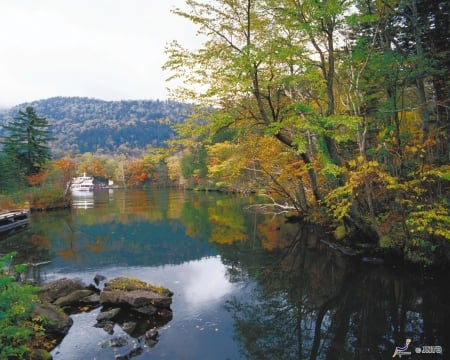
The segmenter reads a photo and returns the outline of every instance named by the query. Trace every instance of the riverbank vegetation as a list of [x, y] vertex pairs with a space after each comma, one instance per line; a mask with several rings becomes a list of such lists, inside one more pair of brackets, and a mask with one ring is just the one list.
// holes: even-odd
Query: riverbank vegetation
[[37, 294], [38, 288], [32, 285], [19, 283], [12, 274], [19, 275], [25, 270], [26, 265], [19, 265], [11, 266], [12, 260], [15, 254], [11, 253], [0, 257], [0, 295], [2, 300], [0, 303], [0, 338], [2, 346], [0, 348], [0, 359], [46, 359], [50, 358], [46, 350], [52, 347], [45, 338], [44, 329], [46, 319], [34, 313], [39, 302]]

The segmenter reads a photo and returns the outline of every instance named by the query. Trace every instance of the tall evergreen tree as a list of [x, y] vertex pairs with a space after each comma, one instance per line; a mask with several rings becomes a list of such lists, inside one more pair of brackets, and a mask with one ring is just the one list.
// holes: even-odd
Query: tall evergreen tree
[[3, 127], [10, 133], [4, 137], [1, 142], [4, 146], [3, 151], [8, 158], [16, 160], [25, 175], [31, 175], [39, 172], [47, 160], [51, 159], [51, 152], [48, 144], [53, 138], [49, 129], [50, 126], [46, 118], [42, 118], [37, 115], [32, 107], [27, 107], [25, 111], [20, 110], [14, 120], [13, 120]]

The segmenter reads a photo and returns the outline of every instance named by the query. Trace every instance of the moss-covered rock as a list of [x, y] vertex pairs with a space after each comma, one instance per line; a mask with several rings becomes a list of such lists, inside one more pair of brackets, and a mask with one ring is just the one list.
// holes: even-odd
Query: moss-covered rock
[[129, 291], [140, 290], [151, 291], [163, 296], [171, 296], [174, 294], [169, 290], [160, 286], [156, 286], [132, 277], [118, 277], [109, 281], [105, 285], [105, 290], [116, 290]]

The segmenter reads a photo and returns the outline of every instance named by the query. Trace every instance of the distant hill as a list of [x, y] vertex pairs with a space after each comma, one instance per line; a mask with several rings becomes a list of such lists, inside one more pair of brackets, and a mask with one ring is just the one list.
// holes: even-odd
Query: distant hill
[[[28, 106], [32, 106], [38, 116], [47, 118], [56, 139], [51, 145], [54, 155], [59, 156], [69, 152], [75, 154], [89, 152], [98, 152], [114, 154], [121, 153], [137, 155], [150, 145], [155, 147], [163, 145], [164, 141], [174, 136], [170, 124], [184, 122], [190, 110], [190, 105], [171, 101], [146, 100], [106, 101], [80, 97], [56, 97], [22, 104], [6, 110], [0, 110], [0, 126], [6, 123], [15, 117], [19, 110], [23, 110]], [[0, 137], [4, 132], [0, 127]]]

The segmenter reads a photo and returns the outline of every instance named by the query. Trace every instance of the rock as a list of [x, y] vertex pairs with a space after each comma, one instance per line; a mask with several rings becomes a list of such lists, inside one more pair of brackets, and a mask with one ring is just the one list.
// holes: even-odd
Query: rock
[[[92, 284], [86, 287], [80, 279], [71, 279], [63, 278], [43, 285], [39, 294], [40, 299], [43, 303], [38, 309], [38, 315], [46, 316], [50, 321], [49, 333], [56, 334], [51, 338], [60, 340], [65, 336], [74, 321], [66, 314], [72, 314], [90, 310], [94, 307], [103, 305], [103, 310], [97, 315], [97, 322], [94, 326], [103, 330], [112, 336], [116, 324], [122, 327], [124, 332], [144, 343], [149, 347], [153, 347], [157, 342], [158, 333], [156, 328], [165, 324], [172, 319], [172, 313], [171, 307], [173, 293], [165, 288], [155, 286], [137, 279], [125, 277], [119, 277], [105, 283], [101, 290]], [[124, 346], [121, 337], [110, 340], [101, 346], [116, 347]], [[134, 349], [119, 358], [128, 359], [139, 354]], [[94, 281], [97, 285], [106, 278], [100, 275], [96, 275]]]
[[124, 355], [117, 355], [115, 356], [115, 360], [129, 360], [132, 358], [142, 354], [145, 351], [140, 347], [136, 347]]
[[166, 289], [154, 286], [136, 279], [121, 277], [107, 282], [100, 296], [100, 304], [128, 305], [133, 308], [140, 308], [145, 310], [145, 307], [152, 306], [158, 308], [170, 308], [173, 293]]
[[158, 309], [154, 306], [150, 305], [146, 305], [148, 306], [137, 307], [132, 310], [136, 310], [135, 311], [149, 316], [155, 315], [158, 311]]
[[155, 340], [158, 336], [159, 334], [157, 330], [153, 328], [153, 329], [148, 330], [145, 334], [145, 338], [147, 339], [151, 339]]
[[40, 290], [39, 297], [43, 302], [53, 302], [58, 298], [66, 296], [71, 293], [77, 290], [81, 290], [85, 289], [85, 285], [83, 284], [82, 280], [78, 278], [72, 279], [62, 278], [42, 285]]
[[98, 322], [98, 323], [94, 325], [94, 327], [103, 329], [106, 332], [111, 335], [114, 333], [114, 329], [115, 323], [112, 321], [101, 321], [103, 322]]
[[68, 332], [74, 321], [57, 306], [49, 303], [45, 303], [37, 306], [35, 313], [40, 316], [46, 317], [49, 321], [44, 330], [48, 333], [54, 334], [58, 337], [65, 336]]
[[129, 334], [132, 334], [135, 329], [136, 329], [137, 325], [137, 323], [133, 321], [127, 321], [122, 324], [121, 327], [123, 330], [124, 331]]
[[172, 301], [173, 300], [169, 297], [162, 296], [152, 291], [142, 290], [123, 291], [119, 290], [110, 290], [105, 288], [100, 297], [100, 304], [128, 305], [134, 308], [140, 308], [153, 305], [154, 307], [161, 308], [166, 308], [170, 307]]
[[96, 304], [100, 305], [100, 295], [95, 293], [91, 295], [84, 298], [80, 299], [80, 303], [85, 304]]
[[91, 290], [87, 290], [84, 289], [80, 290], [76, 290], [64, 296], [57, 298], [53, 303], [60, 306], [64, 306], [77, 304], [81, 302], [88, 297], [94, 294]]
[[95, 274], [94, 281], [97, 286], [98, 286], [100, 282], [105, 281], [106, 279], [106, 277], [102, 275], [97, 274], [96, 276]]
[[111, 289], [128, 291], [139, 290], [145, 290], [152, 291], [161, 295], [165, 297], [173, 297], [173, 292], [163, 287], [158, 287], [135, 278], [127, 277], [118, 277], [113, 279], [105, 284], [105, 288]]
[[94, 284], [90, 284], [84, 289], [90, 290], [95, 293], [98, 294], [100, 294], [101, 290], [95, 285]]
[[153, 348], [158, 342], [157, 340], [151, 339], [145, 339], [145, 343], [148, 348]]
[[100, 345], [102, 348], [111, 347], [122, 347], [128, 345], [128, 339], [127, 339], [124, 337], [116, 337], [111, 339], [110, 339], [101, 343]]
[[120, 313], [121, 309], [119, 308], [115, 308], [110, 310], [100, 312], [97, 317], [97, 321], [101, 322], [102, 321], [112, 320], [113, 319]]
[[173, 315], [172, 311], [168, 309], [159, 309], [157, 313], [158, 316], [166, 321], [170, 321], [172, 319]]

